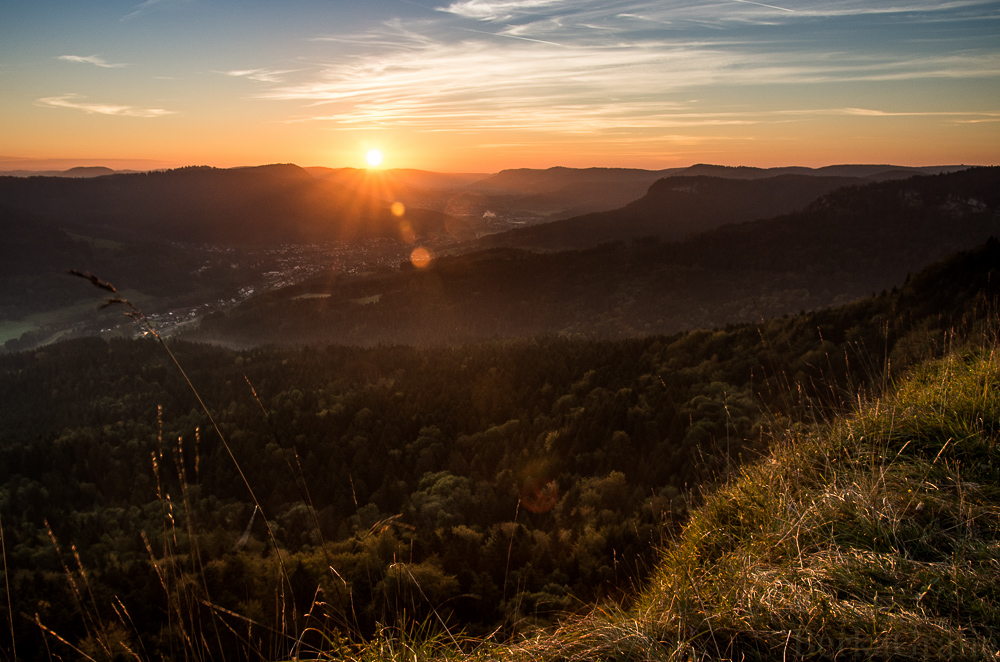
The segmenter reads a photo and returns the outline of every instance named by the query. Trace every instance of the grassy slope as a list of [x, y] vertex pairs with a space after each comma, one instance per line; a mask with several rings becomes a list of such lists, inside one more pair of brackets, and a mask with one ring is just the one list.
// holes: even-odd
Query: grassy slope
[[997, 659], [1000, 646], [1000, 456], [998, 448], [1000, 358], [994, 350], [958, 355], [913, 372], [892, 395], [862, 409], [856, 415], [782, 441], [765, 462], [742, 469], [737, 478], [714, 493], [696, 513], [675, 546], [665, 551], [661, 568], [630, 613], [594, 616], [548, 640], [539, 639], [522, 649], [530, 657], [548, 648], [547, 659], [594, 659]]
[[847, 417], [780, 439], [766, 461], [739, 470], [737, 477], [708, 497], [674, 545], [665, 550], [659, 572], [629, 610], [606, 606], [555, 631], [503, 646], [480, 646], [472, 653], [459, 653], [448, 633], [427, 638], [427, 628], [404, 635], [389, 632], [355, 649], [345, 644], [340, 654], [354, 659], [649, 660], [976, 660], [1000, 658], [1000, 397], [1000, 354], [994, 349], [967, 351], [911, 372], [893, 393]]

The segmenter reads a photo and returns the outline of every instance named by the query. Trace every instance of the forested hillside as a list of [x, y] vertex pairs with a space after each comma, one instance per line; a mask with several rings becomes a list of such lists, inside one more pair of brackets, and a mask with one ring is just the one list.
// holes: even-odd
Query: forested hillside
[[[628, 591], [655, 568], [655, 548], [686, 515], [694, 486], [719, 477], [766, 449], [771, 429], [784, 430], [849, 405], [916, 360], [933, 356], [962, 336], [982, 334], [1000, 292], [1000, 243], [993, 241], [913, 277], [902, 288], [843, 307], [746, 326], [640, 339], [589, 341], [554, 337], [436, 349], [397, 347], [259, 348], [237, 352], [183, 342], [171, 346], [220, 427], [220, 438], [163, 349], [154, 341], [77, 340], [0, 358], [0, 505], [19, 656], [37, 657], [64, 644], [43, 636], [43, 625], [83, 650], [95, 650], [109, 628], [150, 657], [199, 645], [273, 660], [289, 654], [296, 634], [313, 627], [369, 633], [393, 619], [436, 616], [471, 633], [512, 633], [601, 597]], [[302, 636], [301, 645], [322, 645], [316, 633]], [[112, 604], [127, 610], [129, 627], [124, 622]]]
[[[943, 166], [920, 168], [885, 165], [841, 165], [818, 168], [792, 167], [768, 168], [728, 167], [699, 164], [690, 167], [653, 170], [614, 168], [587, 168], [509, 169], [447, 192], [447, 197], [417, 198], [420, 202], [436, 200], [437, 204], [422, 204], [418, 206], [444, 211], [460, 211], [477, 216], [494, 214], [520, 225], [530, 225], [481, 242], [480, 247], [501, 245], [555, 249], [590, 247], [606, 241], [627, 240], [649, 234], [667, 235], [672, 221], [681, 226], [670, 233], [674, 238], [687, 234], [678, 229], [703, 230], [723, 222], [734, 222], [794, 211], [809, 202], [836, 182], [856, 184], [961, 170], [964, 166]], [[680, 203], [681, 210], [661, 205], [654, 211], [662, 218], [655, 219], [641, 203], [636, 207], [631, 204], [653, 193], [650, 189], [658, 180], [660, 188], [671, 188], [668, 179], [676, 178], [746, 180], [783, 178], [790, 183], [807, 176], [827, 183], [801, 181], [804, 190], [813, 190], [812, 196], [790, 196], [779, 187], [744, 185], [716, 185], [716, 192], [704, 187], [697, 195], [661, 197], [653, 202]], [[759, 211], [756, 215], [749, 214], [734, 200], [713, 199], [714, 192], [725, 195], [744, 195], [753, 191], [749, 206]], [[775, 188], [776, 198], [765, 206], [761, 204], [768, 188]], [[560, 219], [574, 219], [570, 223], [549, 224]], [[726, 220], [720, 208], [734, 217]], [[685, 218], [694, 206], [694, 218]]]
[[[259, 269], [252, 268], [248, 261], [220, 251], [196, 250], [170, 242], [134, 236], [131, 232], [127, 237], [113, 234], [117, 239], [102, 238], [103, 232], [86, 226], [53, 222], [27, 212], [11, 210], [0, 206], [0, 318], [0, 323], [79, 303], [89, 295], [87, 288], [66, 277], [66, 270], [76, 265], [100, 273], [107, 279], [124, 283], [145, 302], [153, 298], [163, 299], [158, 307], [171, 307], [231, 296], [242, 286], [259, 282]], [[79, 319], [94, 318], [89, 312]]]

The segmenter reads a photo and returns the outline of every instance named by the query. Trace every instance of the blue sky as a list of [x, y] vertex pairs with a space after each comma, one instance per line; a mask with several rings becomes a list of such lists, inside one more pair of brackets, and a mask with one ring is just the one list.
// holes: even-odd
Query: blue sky
[[750, 0], [662, 1], [470, 0], [451, 2], [285, 0], [281, 2], [184, 0], [68, 2], [4, 0], [0, 14], [0, 168], [18, 159], [232, 165], [287, 161], [308, 165], [357, 165], [367, 148], [382, 148], [388, 166], [484, 171], [516, 166], [607, 165], [656, 168], [700, 162], [759, 165], [889, 162], [909, 164], [998, 162], [1000, 158], [1000, 1], [994, 0]]

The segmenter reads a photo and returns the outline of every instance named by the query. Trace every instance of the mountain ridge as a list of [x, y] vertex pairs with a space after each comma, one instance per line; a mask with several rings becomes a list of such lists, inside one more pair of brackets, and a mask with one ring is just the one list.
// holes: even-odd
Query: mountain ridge
[[654, 236], [664, 240], [674, 240], [716, 228], [724, 224], [744, 222], [796, 211], [822, 195], [841, 187], [858, 183], [854, 177], [833, 177], [786, 174], [763, 178], [727, 178], [705, 175], [687, 175], [680, 173], [653, 181], [644, 196], [616, 210], [601, 212], [514, 229], [480, 239], [478, 243], [484, 246], [507, 246], [546, 250], [584, 248], [615, 241], [630, 241], [634, 239]]
[[439, 212], [408, 208], [404, 220], [391, 212], [391, 202], [316, 179], [304, 169], [289, 163], [228, 169], [195, 166], [156, 172], [110, 175], [88, 179], [35, 177], [27, 178], [0, 177], [0, 195], [6, 206], [52, 219], [113, 228], [123, 232], [140, 232], [176, 241], [246, 243], [300, 243], [310, 241], [353, 240], [372, 237], [400, 237], [408, 232], [420, 235], [461, 232], [461, 222]]

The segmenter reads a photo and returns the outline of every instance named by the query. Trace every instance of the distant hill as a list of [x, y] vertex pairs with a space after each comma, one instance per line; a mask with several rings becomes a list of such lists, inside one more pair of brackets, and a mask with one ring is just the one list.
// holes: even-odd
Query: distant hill
[[401, 202], [409, 208], [415, 208], [433, 210], [456, 217], [463, 217], [471, 232], [480, 225], [475, 222], [483, 215], [483, 210], [477, 209], [469, 211], [463, 201], [467, 187], [490, 175], [478, 173], [440, 173], [410, 169], [367, 170], [352, 168], [335, 168], [312, 167], [305, 169], [315, 177], [338, 186], [375, 196], [388, 202]]
[[662, 170], [651, 170], [616, 168], [576, 168], [555, 167], [547, 169], [509, 169], [471, 184], [462, 191], [465, 206], [475, 208], [481, 213], [507, 215], [514, 224], [534, 223], [618, 208], [641, 197], [653, 182], [680, 169]]
[[372, 171], [349, 168], [306, 168], [316, 177], [345, 186], [362, 190], [375, 187], [382, 191], [383, 197], [413, 205], [471, 219], [502, 217], [510, 224], [494, 226], [484, 225], [479, 230], [487, 232], [519, 223], [531, 223], [620, 207], [642, 196], [653, 182], [673, 171], [656, 171], [614, 168], [594, 168], [580, 169], [556, 167], [544, 170], [530, 169], [505, 170], [496, 174], [462, 173], [437, 173], [418, 170], [397, 169]]
[[[0, 206], [0, 318], [0, 346], [13, 331], [4, 332], [4, 324], [35, 315], [24, 329], [47, 326], [48, 332], [40, 332], [42, 338], [49, 337], [61, 329], [100, 319], [94, 312], [92, 287], [82, 280], [68, 277], [66, 271], [71, 268], [91, 271], [130, 290], [128, 297], [139, 297], [148, 313], [183, 305], [195, 305], [233, 296], [242, 287], [259, 283], [261, 271], [271, 267], [254, 268], [256, 262], [235, 255], [233, 251], [212, 250], [129, 234], [123, 235], [84, 225], [54, 222], [26, 212]], [[82, 300], [86, 303], [73, 309]]]
[[62, 176], [71, 177], [96, 177], [114, 174], [117, 172], [107, 167], [99, 166], [78, 166], [67, 170], [62, 173]]
[[525, 168], [504, 170], [469, 186], [470, 191], [486, 194], [534, 194], [555, 192], [569, 186], [590, 185], [616, 185], [649, 182], [680, 172], [684, 168], [676, 168], [664, 170], [652, 170], [621, 168], [588, 168], [582, 169], [562, 167], [553, 167], [544, 170]]
[[[687, 177], [702, 176], [729, 179], [762, 179], [790, 175], [824, 178], [840, 178], [842, 182], [858, 183], [950, 171], [959, 168], [951, 166], [916, 168], [888, 165], [838, 165], [815, 169], [802, 167], [772, 168], [729, 167], [700, 164], [691, 167], [654, 170], [627, 168], [580, 168], [554, 167], [546, 169], [518, 168], [489, 175], [477, 173], [440, 173], [402, 169], [369, 171], [350, 168], [307, 168], [308, 172], [321, 179], [358, 190], [378, 189], [383, 198], [480, 222], [474, 225], [481, 235], [599, 212], [618, 209], [643, 197], [657, 180], [678, 176]], [[766, 210], [771, 214], [792, 210], [782, 208]]]
[[[312, 187], [339, 189], [322, 191], [318, 194], [283, 191], [279, 171], [297, 166], [269, 166], [223, 170], [211, 168], [186, 168], [167, 172], [198, 171], [199, 177], [117, 171], [101, 166], [78, 167], [63, 171], [12, 171], [0, 174], [35, 180], [42, 178], [100, 179], [126, 174], [139, 174], [153, 178], [143, 186], [105, 183], [90, 193], [74, 188], [55, 188], [37, 181], [30, 186], [0, 186], [7, 206], [60, 220], [103, 222], [129, 216], [130, 222], [117, 222], [117, 226], [134, 226], [137, 218], [146, 233], [165, 225], [163, 218], [150, 220], [149, 216], [185, 216], [192, 220], [187, 225], [176, 221], [168, 222], [165, 235], [175, 240], [197, 235], [198, 240], [246, 242], [270, 234], [266, 241], [307, 241], [337, 237], [382, 236], [394, 227], [385, 210], [394, 202], [403, 202], [411, 215], [410, 225], [439, 236], [441, 219], [423, 217], [416, 210], [428, 210], [448, 215], [445, 236], [468, 238], [546, 222], [617, 209], [643, 197], [654, 182], [665, 177], [702, 175], [732, 179], [757, 179], [783, 175], [854, 177], [868, 181], [948, 171], [958, 166], [915, 168], [887, 165], [840, 165], [814, 169], [798, 167], [765, 169], [698, 164], [690, 167], [655, 170], [620, 168], [586, 168], [512, 169], [494, 173], [439, 173], [413, 169], [366, 170], [351, 168], [311, 167], [297, 170], [313, 176]], [[222, 187], [204, 197], [219, 204], [210, 210], [198, 202], [185, 205], [198, 192], [156, 192], [174, 185], [189, 187], [199, 178], [206, 180], [194, 186]], [[97, 190], [128, 200], [128, 210], [109, 204]], [[296, 207], [280, 199], [288, 195], [313, 201]], [[72, 217], [64, 217], [58, 203], [68, 195]], [[270, 210], [282, 217], [277, 224], [258, 219]], [[217, 232], [213, 236], [199, 221], [203, 214]], [[232, 194], [227, 189], [242, 187], [234, 180], [245, 179], [244, 189]], [[330, 215], [341, 219], [331, 226]], [[231, 225], [220, 229], [220, 221]]]
[[964, 169], [970, 166], [943, 166], [913, 167], [884, 164], [834, 165], [817, 168], [801, 167], [786, 167], [762, 168], [743, 166], [734, 167], [705, 164], [697, 164], [692, 166], [655, 170], [624, 168], [578, 168], [556, 167], [545, 169], [509, 169], [479, 180], [469, 186], [469, 190], [481, 193], [522, 193], [526, 194], [549, 193], [571, 186], [584, 184], [619, 185], [640, 182], [652, 182], [665, 177], [678, 176], [707, 176], [731, 179], [757, 179], [788, 175], [865, 178], [876, 180], [881, 176], [895, 178], [901, 173], [911, 176], [919, 174], [940, 174]]
[[[427, 201], [428, 208], [471, 217], [496, 217], [499, 221], [492, 231], [509, 229], [513, 226], [526, 226], [618, 209], [645, 196], [654, 182], [663, 178], [704, 176], [728, 179], [766, 179], [786, 175], [809, 177], [850, 179], [852, 184], [909, 177], [918, 174], [936, 174], [958, 170], [965, 166], [937, 166], [918, 168], [890, 165], [837, 165], [818, 168], [794, 167], [772, 168], [731, 167], [700, 164], [689, 167], [654, 170], [619, 168], [586, 168], [510, 169], [478, 180], [461, 189], [449, 190], [450, 197], [437, 196], [437, 201]], [[572, 244], [577, 246], [594, 245], [588, 242]], [[782, 213], [793, 209], [784, 209], [767, 213]]]
[[481, 246], [504, 246], [551, 250], [594, 247], [602, 243], [648, 237], [664, 239], [679, 239], [729, 223], [736, 223], [788, 213], [802, 208], [817, 198], [837, 188], [859, 182], [857, 178], [824, 176], [784, 175], [760, 179], [676, 175], [655, 181], [643, 197], [617, 210], [591, 214], [513, 230], [480, 239]]
[[308, 167], [304, 169], [317, 178], [334, 182], [346, 186], [362, 187], [367, 185], [384, 186], [390, 193], [395, 187], [406, 188], [416, 188], [430, 190], [455, 189], [468, 186], [478, 181], [490, 177], [485, 173], [442, 173], [413, 169], [398, 169], [370, 170], [351, 168]]
[[23, 170], [5, 171], [0, 171], [0, 176], [10, 176], [29, 177], [36, 176], [86, 178], [104, 176], [117, 173], [128, 172], [135, 172], [133, 171], [116, 171], [110, 168], [102, 166], [80, 166], [60, 171], [56, 170], [40, 171]]
[[399, 237], [410, 230], [421, 236], [463, 231], [458, 222], [438, 212], [409, 208], [402, 219], [390, 212], [391, 202], [379, 198], [376, 191], [360, 191], [317, 179], [303, 169], [293, 165], [273, 165], [249, 168], [219, 169], [204, 167], [190, 167], [167, 171], [80, 179], [41, 177], [20, 178], [0, 176], [0, 197], [7, 207], [56, 221], [111, 228], [125, 235], [153, 236], [175, 241], [250, 244], [296, 243], [333, 240], [349, 241], [377, 237]]
[[961, 165], [916, 167], [888, 165], [860, 164], [854, 165], [848, 164], [827, 166], [818, 168], [794, 167], [761, 168], [742, 166], [734, 167], [705, 164], [695, 164], [674, 174], [681, 176], [707, 176], [737, 179], [756, 179], [767, 178], [783, 175], [795, 175], [863, 178], [872, 181], [879, 181], [923, 174], [941, 174], [965, 169], [970, 166]]
[[[322, 278], [250, 300], [227, 315], [215, 315], [203, 323], [199, 338], [249, 344], [280, 342], [443, 344], [453, 342], [547, 334], [593, 337], [625, 337], [712, 327], [836, 305], [904, 283], [908, 275], [956, 251], [969, 249], [1000, 233], [1000, 168], [993, 167], [843, 188], [826, 195], [799, 212], [720, 228], [674, 242], [645, 241], [604, 245], [593, 249], [541, 254], [506, 248], [438, 258], [425, 270], [409, 269], [368, 278]], [[324, 298], [301, 298], [301, 294], [329, 294]]]
[[[483, 247], [520, 247], [541, 250], [560, 250], [592, 247], [610, 241], [623, 241], [651, 237], [673, 240], [730, 223], [736, 223], [797, 211], [820, 196], [842, 186], [906, 178], [921, 174], [938, 174], [962, 170], [964, 166], [938, 166], [919, 168], [884, 165], [837, 165], [814, 169], [801, 167], [768, 168], [731, 167], [700, 164], [685, 168], [657, 171], [600, 169], [576, 170], [554, 168], [546, 171], [505, 171], [492, 178], [476, 183], [474, 188], [493, 189], [505, 185], [521, 184], [535, 193], [522, 197], [522, 205], [536, 204], [542, 206], [558, 198], [571, 198], [575, 195], [607, 210], [570, 216], [562, 213], [558, 220], [513, 229], [481, 239], [478, 244]], [[639, 188], [652, 175], [660, 175], [639, 198]], [[611, 209], [612, 200], [624, 206]], [[604, 176], [603, 188], [596, 180]], [[556, 192], [551, 191], [556, 186], [565, 186]]]

